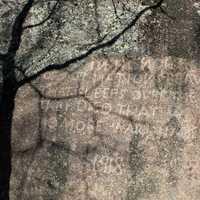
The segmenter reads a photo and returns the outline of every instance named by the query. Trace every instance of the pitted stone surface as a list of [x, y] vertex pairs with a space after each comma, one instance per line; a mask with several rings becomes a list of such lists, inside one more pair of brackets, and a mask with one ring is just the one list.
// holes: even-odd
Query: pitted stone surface
[[[18, 105], [14, 111], [13, 138], [13, 169], [11, 179], [11, 200], [26, 199], [37, 200], [41, 199], [76, 200], [90, 199], [103, 200], [169, 200], [174, 199], [179, 200], [197, 200], [200, 193], [199, 163], [199, 120], [200, 116], [199, 107], [200, 103], [199, 92], [200, 84], [199, 77], [200, 71], [195, 64], [188, 60], [175, 57], [167, 57], [155, 58], [146, 56], [141, 58], [131, 59], [124, 57], [112, 57], [108, 58], [94, 57], [87, 61], [86, 65], [72, 73], [64, 72], [50, 72], [38, 78], [31, 86], [27, 85], [18, 93], [16, 101]], [[31, 128], [25, 127], [20, 130], [18, 126], [22, 126], [27, 123]], [[19, 103], [26, 98], [26, 105]], [[17, 117], [24, 112], [25, 118]], [[29, 119], [34, 119], [31, 124]]]

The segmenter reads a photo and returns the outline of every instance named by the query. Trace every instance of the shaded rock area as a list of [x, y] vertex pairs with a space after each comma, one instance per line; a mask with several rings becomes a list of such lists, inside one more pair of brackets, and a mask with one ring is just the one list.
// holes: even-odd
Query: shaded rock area
[[143, 55], [145, 54], [157, 57], [165, 55], [172, 56], [194, 60], [199, 63], [199, 57], [200, 31], [200, 25], [199, 21], [200, 17], [200, 6], [199, 1], [195, 0], [166, 0], [163, 5], [163, 11], [158, 12], [156, 11], [152, 13], [146, 20], [145, 23], [140, 23], [139, 40], [139, 45], [141, 49]]
[[200, 71], [192, 60], [169, 56], [156, 58], [148, 56], [131, 58], [125, 57], [93, 57], [87, 60], [86, 64], [73, 72], [57, 71], [46, 73], [32, 83], [21, 88], [16, 99], [16, 106], [14, 114], [12, 142], [13, 151], [11, 185], [11, 200], [73, 200], [174, 200], [198, 200], [200, 193], [200, 182], [199, 173], [200, 161], [199, 112], [200, 98], [200, 83], [199, 79]]

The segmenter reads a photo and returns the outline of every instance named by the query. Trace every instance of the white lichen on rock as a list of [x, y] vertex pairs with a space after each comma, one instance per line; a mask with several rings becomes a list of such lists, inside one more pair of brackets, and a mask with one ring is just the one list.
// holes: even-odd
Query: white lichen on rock
[[192, 5], [196, 8], [197, 12], [197, 13], [200, 17], [200, 2], [196, 2]]

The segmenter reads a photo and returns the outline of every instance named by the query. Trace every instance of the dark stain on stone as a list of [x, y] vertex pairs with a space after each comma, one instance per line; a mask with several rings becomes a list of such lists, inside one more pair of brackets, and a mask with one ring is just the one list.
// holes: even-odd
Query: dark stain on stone
[[166, 134], [165, 133], [166, 136], [165, 137], [161, 137], [159, 143], [159, 152], [160, 158], [158, 158], [160, 161], [162, 166], [168, 170], [168, 183], [175, 186], [178, 180], [177, 177], [177, 170], [180, 168], [181, 164], [182, 153], [184, 146], [184, 142], [177, 134], [181, 131], [181, 127], [179, 122], [177, 118], [174, 115], [166, 124], [163, 130]]
[[134, 129], [132, 139], [129, 145], [130, 145], [129, 150], [129, 166], [131, 175], [131, 179], [129, 181], [129, 186], [127, 192], [126, 200], [136, 200], [154, 193], [158, 192], [158, 187], [156, 183], [159, 181], [153, 176], [143, 176], [146, 161], [145, 158], [143, 145], [141, 143], [142, 138], [141, 137], [141, 133], [135, 131]]

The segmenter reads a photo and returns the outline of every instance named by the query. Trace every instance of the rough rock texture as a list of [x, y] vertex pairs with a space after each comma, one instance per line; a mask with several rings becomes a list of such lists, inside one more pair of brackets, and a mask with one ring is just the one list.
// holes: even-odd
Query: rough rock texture
[[140, 47], [143, 53], [157, 57], [158, 56], [166, 55], [189, 59], [194, 60], [199, 63], [199, 57], [200, 29], [200, 25], [199, 21], [200, 17], [200, 6], [199, 1], [195, 0], [165, 0], [163, 8], [167, 15], [160, 12], [153, 12], [150, 17], [148, 17], [146, 22], [141, 24], [141, 28], [139, 32]]
[[[46, 73], [31, 84], [20, 89], [16, 99], [16, 108], [14, 114], [12, 142], [13, 150], [11, 185], [11, 200], [85, 200], [198, 200], [200, 195], [200, 158], [200, 139], [199, 135], [200, 103], [200, 71], [198, 67], [199, 59], [199, 16], [200, 4], [195, 0], [167, 0], [163, 9], [169, 14], [169, 17], [158, 11], [151, 13], [151, 17], [143, 18], [138, 28], [137, 55], [133, 53], [134, 38], [128, 42], [129, 56], [112, 56], [102, 57], [98, 56], [87, 59], [82, 67], [70, 73], [65, 71]], [[49, 61], [45, 56], [44, 62]], [[63, 53], [58, 49], [54, 49], [58, 52]]]
[[[191, 62], [184, 59], [173, 57], [152, 58], [147, 56], [142, 58], [91, 58], [84, 67], [70, 74], [66, 72], [53, 72], [43, 75], [31, 85], [27, 85], [18, 92], [13, 129], [13, 167], [11, 183], [11, 200], [23, 199], [46, 200], [52, 199], [63, 200], [81, 200], [86, 199], [109, 200], [172, 200], [198, 200], [200, 193], [199, 188], [200, 184], [199, 173], [200, 162], [199, 158], [200, 154], [199, 121], [200, 113], [198, 108], [200, 104], [199, 92], [200, 84], [199, 80], [200, 70]], [[26, 99], [25, 104], [19, 103]]]

